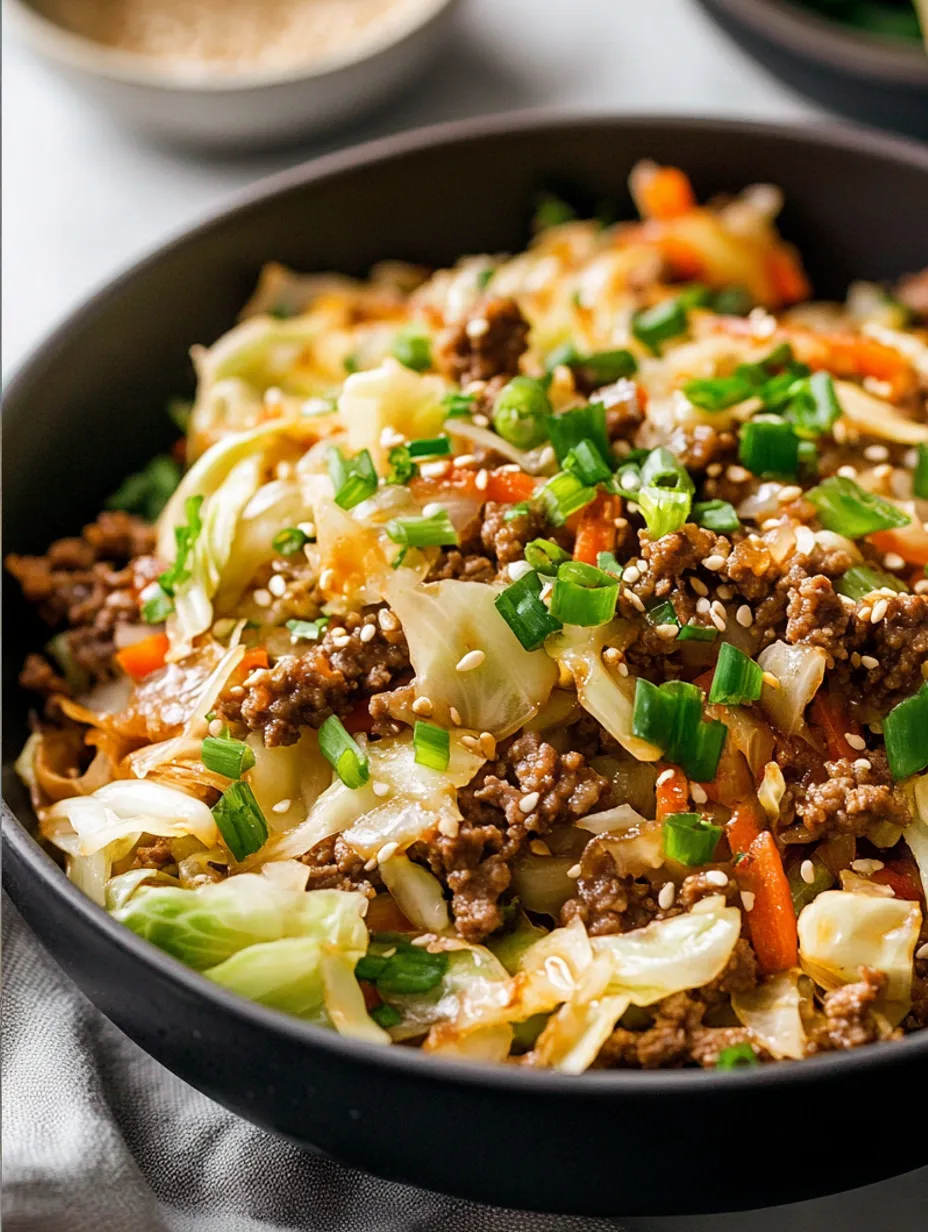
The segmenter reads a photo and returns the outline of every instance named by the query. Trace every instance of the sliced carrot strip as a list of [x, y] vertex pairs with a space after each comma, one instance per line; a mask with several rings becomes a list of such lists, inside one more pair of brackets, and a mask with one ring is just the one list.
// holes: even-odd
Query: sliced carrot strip
[[115, 657], [123, 671], [134, 680], [138, 681], [164, 666], [166, 655], [169, 648], [169, 639], [165, 633], [156, 633], [120, 650]]
[[678, 767], [668, 767], [662, 772], [656, 785], [657, 819], [661, 820], [670, 814], [688, 811], [690, 794], [688, 777]]
[[619, 497], [599, 491], [594, 500], [582, 510], [576, 534], [574, 559], [596, 566], [600, 552], [611, 552], [615, 549], [616, 537], [615, 519], [618, 515], [620, 506]]
[[653, 166], [639, 165], [632, 176], [632, 186], [638, 208], [643, 216], [660, 220], [675, 218], [692, 211], [698, 203], [689, 177], [680, 169], [672, 166]]
[[267, 652], [262, 648], [256, 648], [246, 651], [240, 665], [241, 669], [247, 672], [253, 671], [257, 668], [267, 668], [269, 664]]
[[821, 730], [829, 757], [832, 761], [844, 758], [852, 760], [857, 754], [846, 738], [846, 734], [859, 735], [859, 724], [848, 715], [838, 697], [831, 691], [818, 690], [810, 706], [810, 716], [815, 726]]
[[747, 853], [735, 866], [735, 875], [742, 892], [753, 894], [753, 900], [747, 917], [752, 941], [761, 969], [768, 973], [787, 969], [798, 964], [798, 941], [796, 916], [789, 884], [778, 849], [771, 831], [763, 831], [753, 841]]

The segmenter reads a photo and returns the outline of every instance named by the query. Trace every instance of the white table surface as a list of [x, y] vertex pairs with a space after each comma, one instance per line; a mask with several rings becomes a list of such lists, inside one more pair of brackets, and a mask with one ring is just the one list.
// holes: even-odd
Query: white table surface
[[[404, 96], [366, 121], [295, 150], [212, 159], [146, 144], [92, 109], [7, 38], [3, 47], [4, 371], [14, 368], [36, 342], [91, 291], [128, 263], [206, 213], [259, 176], [339, 146], [436, 121], [533, 106], [561, 106], [575, 110], [656, 111], [779, 120], [814, 119], [824, 114], [768, 75], [725, 38], [690, 0], [467, 0], [453, 47]], [[761, 1213], [682, 1219], [633, 1219], [624, 1223], [629, 1232], [900, 1232], [921, 1232], [928, 1203], [928, 1171], [848, 1195]]]

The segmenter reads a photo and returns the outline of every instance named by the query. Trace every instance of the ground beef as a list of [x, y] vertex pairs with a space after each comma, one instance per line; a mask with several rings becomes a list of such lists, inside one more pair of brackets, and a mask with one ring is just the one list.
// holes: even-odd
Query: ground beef
[[[41, 617], [52, 627], [66, 626], [64, 637], [73, 660], [94, 682], [111, 676], [114, 647], [113, 634], [117, 625], [140, 620], [139, 592], [161, 572], [162, 566], [150, 555], [154, 545], [154, 530], [138, 519], [116, 510], [102, 513], [96, 522], [85, 527], [81, 536], [55, 541], [44, 556], [8, 556], [6, 566], [19, 582], [27, 599], [36, 605]], [[47, 692], [56, 678], [52, 668], [42, 669], [40, 656], [30, 656], [20, 680], [25, 687]]]
[[136, 849], [132, 865], [132, 869], [149, 869], [162, 871], [176, 863], [171, 851], [171, 839], [164, 837], [155, 837], [151, 843], [146, 845], [140, 844]]
[[[719, 430], [708, 424], [698, 424], [675, 435], [671, 446], [677, 454], [682, 464], [691, 472], [702, 473], [712, 464], [724, 465], [734, 459], [737, 452], [737, 438], [732, 432]], [[710, 477], [709, 484], [715, 484], [709, 498], [718, 498], [715, 488], [719, 483], [719, 478]], [[722, 499], [732, 499], [729, 490]], [[740, 499], [743, 494], [740, 489], [735, 499]]]
[[[749, 536], [735, 545], [719, 577], [731, 583], [753, 609], [753, 627], [767, 643], [781, 637], [790, 615], [791, 602], [797, 622], [795, 632], [810, 633], [812, 628], [804, 616], [814, 607], [833, 616], [841, 602], [835, 595], [834, 602], [821, 582], [803, 592], [803, 583], [816, 578], [829, 582], [840, 576], [854, 563], [850, 554], [841, 549], [823, 549], [817, 545], [810, 556], [796, 554], [779, 563], [771, 553], [769, 544], [758, 536]], [[843, 658], [845, 645], [833, 630], [822, 635], [835, 654]]]
[[649, 1069], [680, 1066], [694, 1062], [706, 1068], [714, 1067], [723, 1049], [751, 1041], [748, 1032], [743, 1027], [706, 1027], [701, 1024], [708, 1007], [688, 993], [681, 992], [664, 999], [655, 1009], [653, 1025], [642, 1031], [634, 1031], [618, 1026], [603, 1046], [596, 1064], [598, 1068], [629, 1067]]
[[638, 429], [645, 420], [644, 394], [632, 380], [622, 380], [612, 387], [612, 396], [608, 399], [606, 407], [606, 433], [611, 444], [620, 441], [633, 442]]
[[577, 893], [563, 905], [561, 913], [561, 924], [566, 925], [579, 918], [591, 935], [607, 935], [626, 932], [649, 924], [659, 913], [655, 888], [647, 881], [619, 875], [613, 855], [606, 846], [593, 840], [586, 846], [580, 861], [580, 874], [577, 880]]
[[360, 892], [370, 899], [374, 898], [381, 883], [379, 872], [365, 870], [364, 861], [344, 840], [339, 834], [325, 839], [300, 857], [300, 861], [310, 869], [307, 890], [328, 889]]
[[49, 660], [40, 654], [29, 653], [19, 676], [19, 683], [24, 689], [36, 693], [44, 698], [50, 698], [56, 695], [70, 695], [71, 690], [66, 680], [56, 673]]
[[902, 827], [909, 823], [911, 815], [903, 791], [893, 784], [885, 756], [881, 751], [871, 751], [866, 757], [825, 762], [826, 780], [796, 792], [796, 813], [813, 838], [830, 837], [845, 833], [862, 836], [872, 824], [883, 821]]
[[483, 509], [480, 539], [487, 553], [497, 561], [500, 571], [510, 563], [523, 559], [525, 546], [531, 540], [541, 537], [551, 539], [568, 550], [572, 550], [572, 537], [569, 531], [551, 526], [539, 510], [531, 508], [507, 520], [505, 515], [512, 512], [512, 506], [488, 501]]
[[848, 648], [877, 661], [875, 667], [862, 666], [853, 673], [863, 695], [878, 711], [885, 712], [899, 701], [917, 691], [923, 680], [922, 667], [928, 660], [928, 595], [916, 594], [880, 596], [877, 602], [886, 604], [884, 616], [874, 625], [871, 618], [876, 606], [868, 600], [860, 602], [851, 616], [848, 639]]
[[468, 320], [450, 329], [440, 343], [436, 358], [440, 372], [464, 387], [473, 380], [488, 381], [502, 373], [511, 376], [518, 373], [520, 358], [527, 348], [529, 325], [515, 300], [510, 298], [488, 299]]
[[494, 581], [497, 571], [495, 565], [487, 556], [476, 553], [469, 553], [457, 548], [441, 549], [440, 555], [430, 569], [424, 581], [433, 582], [448, 579], [454, 579], [487, 583]]
[[[640, 533], [640, 559], [644, 564], [644, 568], [638, 565], [640, 576], [630, 587], [640, 601], [646, 603], [653, 598], [662, 598], [668, 595], [684, 573], [698, 569], [704, 559], [713, 555], [727, 556], [730, 546], [727, 539], [687, 522], [682, 528], [652, 541], [645, 530]], [[622, 594], [623, 613], [633, 618], [640, 615], [640, 609], [629, 602]]]
[[823, 648], [833, 661], [846, 658], [845, 637], [850, 613], [835, 591], [831, 581], [821, 574], [801, 579], [798, 586], [788, 590], [786, 640], [791, 643], [802, 643]]
[[[460, 790], [458, 801], [463, 818], [456, 836], [436, 834], [424, 851], [413, 854], [426, 860], [453, 893], [451, 906], [457, 930], [466, 940], [479, 941], [502, 924], [502, 916], [498, 901], [511, 879], [510, 865], [531, 835], [544, 834], [556, 825], [568, 823], [604, 805], [611, 792], [609, 781], [587, 766], [582, 755], [576, 752], [561, 753], [534, 732], [527, 732], [500, 750], [499, 757], [485, 765], [470, 784]], [[539, 797], [526, 812], [521, 805], [534, 792]]]
[[860, 971], [861, 981], [845, 985], [826, 994], [823, 1000], [824, 1021], [812, 1032], [810, 1041], [813, 1051], [840, 1050], [854, 1048], [883, 1039], [899, 1036], [902, 1032], [894, 1032], [874, 1014], [873, 1007], [887, 983], [887, 974], [864, 966]]
[[[302, 653], [282, 656], [271, 668], [258, 670], [249, 677], [250, 683], [231, 687], [219, 699], [215, 711], [224, 721], [261, 731], [266, 747], [295, 743], [302, 725], [318, 728], [333, 713], [343, 716], [371, 695], [388, 689], [411, 667], [405, 637], [399, 628], [383, 630], [375, 611], [361, 615], [352, 614], [344, 618], [342, 625], [330, 625], [321, 640]], [[374, 634], [366, 641], [361, 635], [364, 628], [374, 628]]]

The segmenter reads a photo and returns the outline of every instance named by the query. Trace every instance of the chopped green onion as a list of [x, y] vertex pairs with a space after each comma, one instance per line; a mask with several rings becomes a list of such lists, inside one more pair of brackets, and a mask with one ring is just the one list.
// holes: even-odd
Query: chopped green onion
[[508, 587], [495, 598], [495, 606], [525, 650], [534, 650], [541, 646], [548, 634], [559, 630], [562, 626], [561, 622], [554, 618], [540, 598], [542, 584], [536, 572], [530, 572]]
[[917, 461], [913, 477], [913, 487], [914, 495], [920, 499], [928, 499], [928, 445], [921, 443], [918, 447]]
[[369, 781], [369, 768], [368, 759], [354, 739], [346, 730], [338, 717], [332, 714], [322, 725], [318, 733], [318, 741], [320, 750], [333, 767], [340, 780], [349, 788], [357, 789]]
[[608, 481], [611, 477], [612, 473], [596, 445], [588, 439], [584, 439], [568, 452], [564, 460], [564, 468], [578, 477], [584, 484], [593, 486], [600, 482]]
[[688, 328], [688, 319], [685, 307], [678, 299], [667, 299], [649, 308], [637, 312], [632, 316], [631, 327], [633, 335], [656, 355], [661, 354], [661, 344], [685, 333]]
[[743, 426], [741, 431], [739, 445], [739, 459], [748, 470], [761, 477], [795, 477], [799, 466], [799, 438], [791, 424], [782, 419], [771, 416], [758, 415]]
[[360, 370], [360, 365], [356, 353], [350, 353], [343, 358], [343, 369], [347, 375], [352, 375]]
[[828, 432], [842, 413], [830, 374], [820, 370], [802, 381], [787, 407], [785, 413], [787, 418], [793, 425], [795, 432], [804, 439], [813, 440]]
[[191, 578], [191, 573], [188, 562], [195, 543], [202, 529], [200, 510], [204, 499], [201, 494], [187, 498], [184, 508], [186, 522], [174, 528], [176, 551], [175, 562], [156, 579], [163, 593], [173, 597], [176, 588]]
[[883, 728], [886, 752], [893, 779], [904, 779], [928, 767], [928, 682], [924, 682], [916, 694], [899, 703], [885, 716]]
[[[156, 624], [163, 623], [174, 610], [173, 600], [157, 581], [153, 586], [149, 597], [143, 604], [141, 609], [143, 620], [149, 624]], [[145, 593], [150, 592], [147, 587]]]
[[876, 568], [862, 565], [853, 567], [846, 571], [836, 583], [835, 590], [857, 602], [875, 591], [888, 588], [897, 593], [907, 593], [908, 589], [902, 581], [892, 574]]
[[416, 763], [440, 771], [447, 770], [450, 760], [450, 732], [442, 727], [417, 719], [414, 728], [413, 739]]
[[646, 616], [648, 623], [655, 627], [670, 624], [679, 626], [680, 623], [672, 603], [668, 600], [657, 600], [647, 605]]
[[286, 628], [290, 631], [291, 639], [296, 640], [319, 640], [330, 619], [327, 615], [312, 621], [293, 619], [286, 621]]
[[386, 1030], [399, 1024], [402, 1020], [402, 1014], [394, 1007], [386, 1003], [382, 1003], [369, 1011], [369, 1016], [382, 1028]]
[[641, 484], [646, 487], [656, 487], [692, 493], [694, 489], [693, 480], [686, 469], [672, 452], [662, 447], [650, 450], [641, 467]]
[[352, 458], [345, 458], [338, 446], [331, 446], [326, 454], [329, 477], [335, 490], [335, 502], [341, 509], [350, 510], [370, 497], [377, 491], [378, 479], [369, 450], [365, 449]]
[[441, 405], [447, 418], [462, 417], [472, 414], [474, 409], [475, 395], [456, 390], [447, 394], [443, 397]]
[[530, 449], [542, 443], [547, 437], [546, 418], [551, 414], [551, 405], [541, 382], [527, 376], [520, 375], [512, 378], [499, 393], [493, 408], [492, 417], [495, 430], [503, 439], [521, 449]]
[[658, 487], [642, 487], [634, 497], [646, 522], [651, 539], [656, 540], [667, 534], [680, 529], [687, 521], [691, 511], [691, 493]]
[[503, 520], [507, 523], [513, 522], [527, 516], [532, 512], [530, 502], [523, 501], [515, 504], [503, 512]]
[[545, 192], [538, 195], [536, 200], [532, 226], [536, 232], [552, 226], [556, 226], [575, 219], [576, 213], [574, 208], [553, 192]]
[[710, 704], [736, 705], [755, 701], [760, 698], [763, 684], [763, 672], [759, 665], [737, 648], [729, 643], [722, 643], [708, 698]]
[[691, 640], [703, 642], [714, 642], [719, 635], [718, 630], [713, 626], [705, 626], [692, 622], [681, 627], [677, 635], [677, 641], [684, 641]]
[[737, 372], [730, 376], [692, 380], [683, 385], [683, 393], [692, 404], [706, 411], [715, 412], [726, 409], [743, 401], [752, 396], [756, 389], [747, 377]]
[[494, 276], [495, 271], [494, 267], [486, 267], [477, 273], [475, 281], [478, 290], [485, 290], [487, 286]]
[[224, 841], [235, 859], [239, 861], [259, 850], [266, 840], [269, 832], [266, 820], [249, 785], [237, 780], [228, 787], [212, 810], [213, 817]]
[[428, 337], [419, 329], [411, 325], [398, 333], [394, 339], [391, 349], [391, 355], [406, 367], [414, 371], [421, 372], [429, 369], [432, 365], [431, 345]]
[[568, 471], [561, 471], [543, 486], [538, 495], [549, 521], [556, 526], [562, 525], [572, 514], [583, 508], [595, 498], [597, 489], [583, 484], [579, 477]]
[[105, 502], [105, 508], [121, 510], [137, 515], [150, 522], [155, 521], [181, 480], [181, 467], [168, 455], [160, 455], [155, 457], [140, 471], [128, 476], [117, 490]]
[[569, 561], [561, 565], [551, 594], [550, 607], [551, 616], [564, 624], [586, 627], [595, 627], [607, 623], [613, 618], [619, 589], [618, 582], [597, 568], [581, 562]]
[[754, 306], [754, 298], [745, 287], [738, 285], [732, 285], [720, 289], [712, 293], [709, 305], [714, 312], [721, 315], [740, 316], [746, 316]]
[[409, 446], [403, 445], [398, 445], [390, 448], [388, 452], [388, 462], [390, 466], [390, 470], [386, 478], [386, 483], [392, 485], [404, 485], [417, 475], [419, 470], [418, 466], [411, 458]]
[[728, 502], [717, 499], [700, 502], [695, 502], [692, 507], [692, 520], [699, 526], [719, 533], [739, 531], [741, 525], [737, 514], [733, 506]]
[[623, 571], [623, 566], [617, 559], [613, 552], [607, 552], [603, 551], [598, 553], [597, 560], [597, 567], [609, 575], [620, 578]]
[[852, 539], [856, 539], [881, 530], [897, 528], [910, 524], [910, 517], [892, 503], [867, 491], [850, 479], [835, 474], [805, 493], [805, 497], [817, 507], [819, 520], [824, 528]]
[[245, 772], [255, 766], [255, 755], [245, 742], [229, 738], [208, 736], [202, 741], [201, 760], [206, 769], [233, 779], [238, 779]]
[[712, 824], [697, 813], [673, 813], [664, 818], [662, 832], [664, 851], [668, 858], [689, 867], [705, 865], [712, 860], [722, 832], [722, 827]]
[[289, 304], [284, 302], [278, 302], [267, 309], [267, 314], [277, 320], [285, 320], [293, 318], [297, 315], [297, 310]]
[[525, 547], [524, 552], [525, 559], [536, 572], [550, 576], [556, 576], [559, 565], [571, 559], [570, 554], [550, 539], [539, 539], [531, 540]]
[[572, 343], [565, 343], [550, 353], [546, 361], [546, 370], [551, 373], [558, 365], [565, 365], [580, 375], [582, 380], [595, 389], [613, 383], [623, 378], [629, 378], [637, 372], [638, 364], [633, 354], [626, 349], [618, 349], [593, 353], [584, 355], [578, 352]]
[[702, 694], [696, 686], [675, 680], [658, 686], [640, 677], [636, 683], [633, 713], [633, 734], [659, 747], [670, 761], [681, 766], [691, 778], [701, 782], [712, 781], [727, 733], [727, 727], [719, 720], [702, 720]]
[[727, 726], [718, 719], [700, 721], [679, 758], [679, 763], [691, 779], [701, 782], [710, 782], [715, 776], [728, 731]]
[[716, 1061], [716, 1069], [723, 1070], [751, 1067], [760, 1064], [755, 1051], [749, 1042], [741, 1042], [721, 1050]]
[[454, 546], [459, 544], [459, 538], [446, 510], [442, 509], [429, 516], [414, 516], [392, 519], [386, 525], [385, 530], [388, 537], [392, 542], [405, 546], [417, 547], [438, 546]]
[[835, 878], [819, 858], [814, 855], [810, 859], [813, 871], [813, 878], [811, 882], [806, 882], [802, 875], [802, 868], [806, 859], [796, 862], [789, 871], [788, 878], [794, 909], [797, 915], [823, 891], [828, 889], [834, 884]]
[[311, 542], [310, 537], [298, 527], [288, 527], [277, 533], [272, 540], [272, 546], [276, 552], [287, 557], [299, 552], [305, 544]]
[[170, 398], [166, 406], [167, 415], [176, 428], [184, 435], [188, 433], [194, 404], [191, 400], [178, 397]]
[[428, 992], [441, 982], [448, 968], [449, 958], [446, 952], [431, 953], [427, 948], [412, 946], [406, 937], [390, 934], [389, 955], [370, 952], [355, 964], [355, 974], [357, 978], [374, 984], [381, 993], [402, 995]]
[[558, 460], [562, 464], [571, 450], [583, 440], [589, 440], [597, 448], [604, 459], [608, 460], [612, 456], [606, 426], [606, 409], [601, 403], [591, 402], [584, 406], [575, 408], [558, 414], [548, 416], [546, 422], [548, 434]]
[[410, 458], [436, 457], [450, 455], [452, 451], [450, 438], [446, 435], [434, 438], [422, 438], [410, 441], [407, 448]]

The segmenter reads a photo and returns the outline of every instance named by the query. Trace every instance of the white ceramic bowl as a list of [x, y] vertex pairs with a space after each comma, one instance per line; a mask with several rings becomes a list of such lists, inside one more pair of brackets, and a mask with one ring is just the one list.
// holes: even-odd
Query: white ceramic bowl
[[364, 40], [343, 54], [278, 71], [241, 70], [209, 74], [168, 68], [155, 58], [114, 49], [71, 33], [42, 16], [27, 0], [5, 0], [11, 33], [73, 86], [120, 119], [168, 140], [204, 146], [234, 148], [279, 143], [317, 132], [359, 115], [408, 82], [449, 32], [452, 15], [460, 0], [425, 0], [404, 22]]

